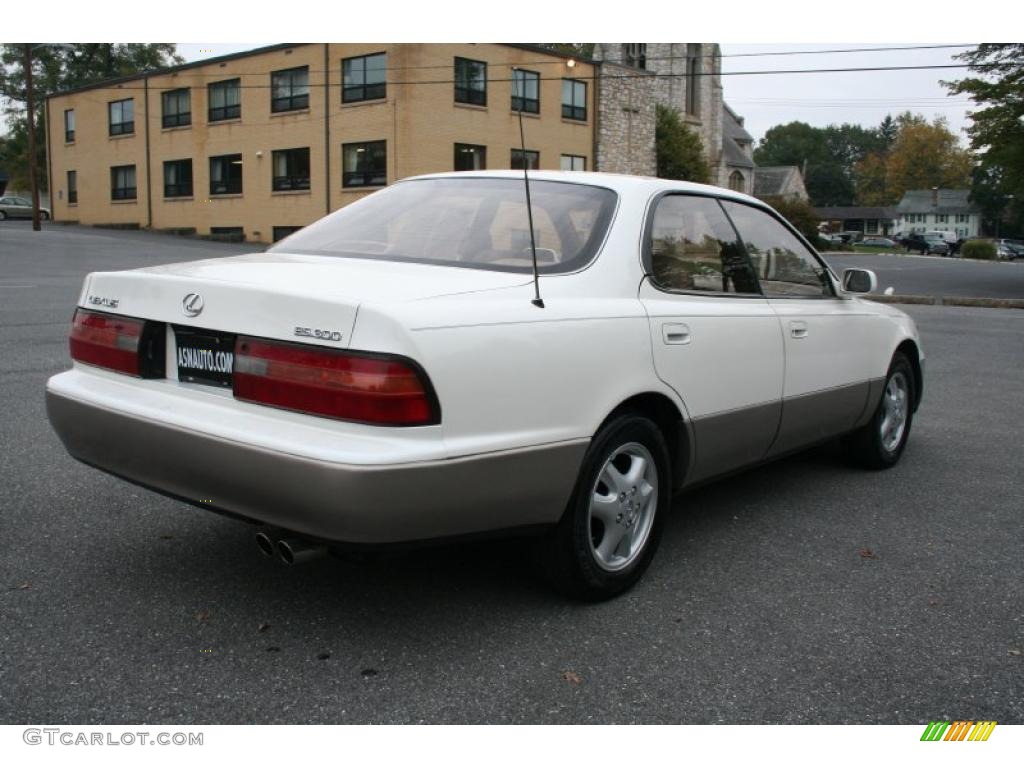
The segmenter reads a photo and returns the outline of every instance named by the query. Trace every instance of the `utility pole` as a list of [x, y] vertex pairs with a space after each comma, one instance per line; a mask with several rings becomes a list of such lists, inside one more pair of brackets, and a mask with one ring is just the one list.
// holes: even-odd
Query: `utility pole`
[[28, 139], [29, 169], [30, 186], [32, 202], [32, 229], [37, 232], [41, 230], [40, 219], [38, 182], [37, 177], [35, 139], [34, 100], [31, 56], [33, 45], [27, 42], [24, 46], [24, 66], [26, 89]]

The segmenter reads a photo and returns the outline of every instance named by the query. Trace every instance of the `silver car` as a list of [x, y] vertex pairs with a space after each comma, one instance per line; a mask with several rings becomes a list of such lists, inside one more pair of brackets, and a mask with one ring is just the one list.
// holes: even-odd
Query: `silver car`
[[[32, 206], [31, 201], [24, 198], [12, 196], [0, 197], [0, 221], [10, 218], [32, 218]], [[39, 211], [41, 220], [47, 220], [51, 217], [49, 209], [40, 207]]]

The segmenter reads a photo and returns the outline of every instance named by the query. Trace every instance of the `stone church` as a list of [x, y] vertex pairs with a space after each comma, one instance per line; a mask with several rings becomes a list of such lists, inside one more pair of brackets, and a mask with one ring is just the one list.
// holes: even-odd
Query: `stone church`
[[753, 137], [743, 128], [743, 118], [730, 109], [723, 99], [720, 47], [714, 43], [596, 43], [591, 57], [600, 64], [597, 91], [597, 129], [596, 168], [601, 171], [654, 176], [656, 172], [655, 141], [655, 105], [660, 104], [675, 109], [686, 124], [700, 136], [707, 155], [712, 184], [752, 194], [756, 167], [753, 158]]

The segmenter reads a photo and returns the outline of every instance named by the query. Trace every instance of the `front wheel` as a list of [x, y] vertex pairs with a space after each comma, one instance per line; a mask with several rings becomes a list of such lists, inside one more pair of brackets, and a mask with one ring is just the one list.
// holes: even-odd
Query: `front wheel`
[[539, 542], [538, 551], [541, 567], [548, 580], [560, 591], [573, 597], [594, 601], [611, 598], [630, 588], [646, 570], [655, 552], [670, 503], [671, 485], [668, 452], [664, 438], [656, 425], [643, 415], [627, 414], [614, 419], [598, 432], [585, 456], [574, 491], [561, 521]]
[[5, 211], [0, 210], [0, 221], [6, 220], [7, 219], [7, 215]]
[[50, 219], [49, 213], [45, 211], [41, 211], [39, 215], [40, 219], [44, 221], [46, 221]]
[[886, 469], [895, 465], [899, 460], [908, 440], [912, 422], [915, 399], [915, 380], [909, 360], [903, 353], [897, 352], [892, 361], [886, 378], [881, 399], [870, 421], [864, 426], [844, 438], [844, 447], [851, 460], [867, 469]]

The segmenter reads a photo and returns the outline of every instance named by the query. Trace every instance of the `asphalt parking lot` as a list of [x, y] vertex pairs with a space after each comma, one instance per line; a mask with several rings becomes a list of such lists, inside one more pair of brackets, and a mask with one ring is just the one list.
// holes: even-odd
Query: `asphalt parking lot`
[[1021, 513], [1024, 340], [1024, 311], [949, 307], [906, 307], [920, 325], [927, 354], [925, 399], [902, 463], [887, 473], [870, 473], [846, 467], [834, 446], [822, 447], [681, 496], [653, 567], [633, 592], [600, 606], [565, 603], [532, 578], [519, 540], [449, 547], [359, 561], [328, 559], [288, 570], [260, 557], [248, 527], [117, 481], [68, 458], [46, 420], [43, 397], [45, 379], [68, 366], [65, 334], [84, 273], [242, 252], [246, 246], [52, 226], [37, 235], [19, 225], [0, 230], [0, 723], [924, 723], [941, 718], [1024, 723], [1024, 523]]

